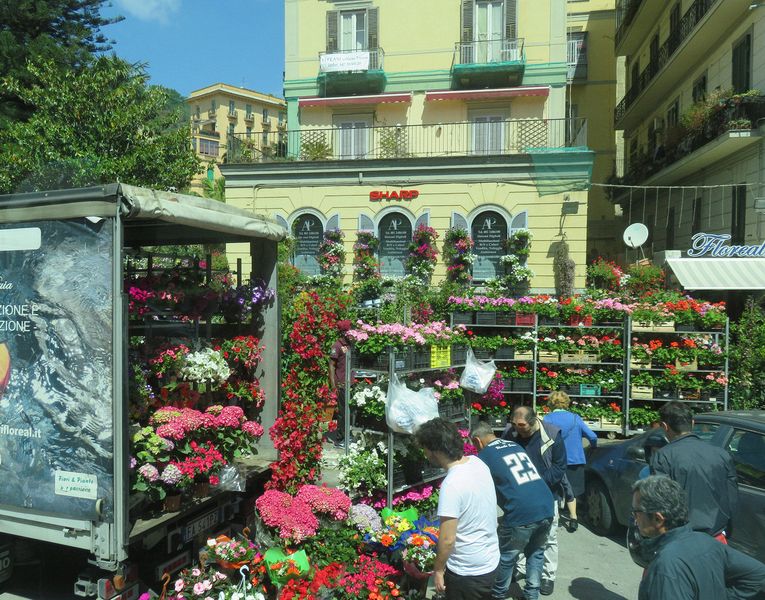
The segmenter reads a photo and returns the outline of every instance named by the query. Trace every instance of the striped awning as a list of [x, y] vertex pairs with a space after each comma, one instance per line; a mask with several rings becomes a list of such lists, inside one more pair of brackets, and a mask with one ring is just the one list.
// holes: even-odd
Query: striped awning
[[412, 97], [412, 93], [391, 93], [387, 94], [381, 94], [358, 96], [330, 97], [305, 97], [299, 98], [298, 103], [299, 107], [322, 106], [355, 105], [392, 103], [411, 103]]
[[765, 258], [689, 258], [667, 258], [667, 263], [685, 290], [765, 290]]
[[472, 90], [451, 90], [431, 91], [426, 93], [426, 101], [459, 100], [481, 100], [502, 99], [515, 97], [532, 96], [545, 97], [549, 96], [550, 90], [550, 86], [518, 86], [518, 87], [494, 89]]

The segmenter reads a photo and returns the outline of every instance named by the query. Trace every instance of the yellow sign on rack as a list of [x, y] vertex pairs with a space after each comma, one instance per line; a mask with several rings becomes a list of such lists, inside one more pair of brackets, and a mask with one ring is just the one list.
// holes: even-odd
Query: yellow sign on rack
[[431, 368], [442, 368], [451, 366], [451, 346], [437, 346], [433, 345], [431, 348]]

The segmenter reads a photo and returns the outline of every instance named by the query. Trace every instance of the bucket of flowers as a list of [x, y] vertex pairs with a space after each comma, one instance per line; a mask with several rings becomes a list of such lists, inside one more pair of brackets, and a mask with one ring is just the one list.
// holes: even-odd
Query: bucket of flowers
[[209, 562], [215, 562], [221, 570], [234, 570], [238, 571], [240, 568], [253, 562], [260, 563], [262, 558], [255, 544], [245, 537], [237, 538], [232, 539], [224, 535], [207, 540], [207, 549], [206, 556]]
[[422, 517], [414, 523], [415, 529], [406, 536], [402, 553], [402, 561], [404, 570], [406, 574], [417, 580], [427, 580], [432, 573], [436, 554], [436, 548], [438, 541], [439, 530], [437, 524]]

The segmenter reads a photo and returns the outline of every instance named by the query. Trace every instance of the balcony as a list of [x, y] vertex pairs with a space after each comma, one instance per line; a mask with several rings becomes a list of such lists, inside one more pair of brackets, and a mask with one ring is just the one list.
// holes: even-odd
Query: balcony
[[[631, 130], [641, 122], [647, 112], [667, 100], [668, 96], [676, 92], [678, 83], [686, 78], [688, 73], [697, 64], [699, 57], [707, 55], [710, 47], [715, 47], [721, 38], [747, 14], [749, 0], [696, 0], [681, 19], [676, 30], [672, 32], [660, 48], [654, 60], [648, 64], [616, 107], [614, 116], [617, 129]], [[647, 3], [654, 0], [642, 0]]]
[[655, 25], [660, 11], [664, 9], [666, 5], [665, 0], [617, 0], [616, 9], [617, 30], [615, 36], [615, 47], [618, 55], [626, 55], [634, 53], [641, 42], [648, 37], [649, 32]]
[[418, 125], [314, 129], [269, 132], [257, 137], [247, 138], [241, 134], [230, 136], [226, 163], [231, 164], [270, 162], [284, 160], [315, 161], [348, 160], [401, 159], [432, 157], [495, 156], [526, 154], [531, 150], [586, 147], [587, 143], [586, 119], [534, 119]]
[[526, 63], [523, 39], [495, 39], [471, 42], [460, 42], [455, 45], [452, 69], [452, 88], [457, 89], [468, 89], [490, 87], [514, 87], [522, 83]]
[[746, 94], [717, 99], [713, 98], [694, 106], [693, 125], [689, 127], [676, 126], [665, 133], [666, 142], [650, 155], [640, 154], [632, 159], [628, 170], [621, 182], [625, 184], [664, 185], [675, 183], [697, 172], [714, 165], [732, 154], [758, 142], [762, 136], [758, 124], [765, 116], [765, 97]]
[[386, 79], [384, 68], [384, 51], [380, 48], [370, 50], [354, 51], [321, 52], [319, 56], [319, 70], [318, 83], [320, 96], [367, 95], [380, 93], [385, 90]]
[[250, 124], [254, 124], [255, 117], [253, 112], [248, 112], [250, 113], [245, 113], [244, 119], [246, 123]]

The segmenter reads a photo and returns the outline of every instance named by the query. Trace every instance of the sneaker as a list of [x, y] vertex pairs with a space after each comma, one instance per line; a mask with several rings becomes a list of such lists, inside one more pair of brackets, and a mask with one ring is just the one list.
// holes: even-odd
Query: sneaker
[[345, 444], [344, 440], [339, 440], [341, 441], [335, 441], [334, 443], [334, 447], [340, 449], [345, 449]]
[[540, 594], [545, 595], [551, 595], [554, 590], [554, 581], [550, 580], [542, 580], [540, 587]]
[[577, 531], [578, 527], [578, 521], [575, 519], [569, 519], [566, 528], [569, 533], [573, 533]]

